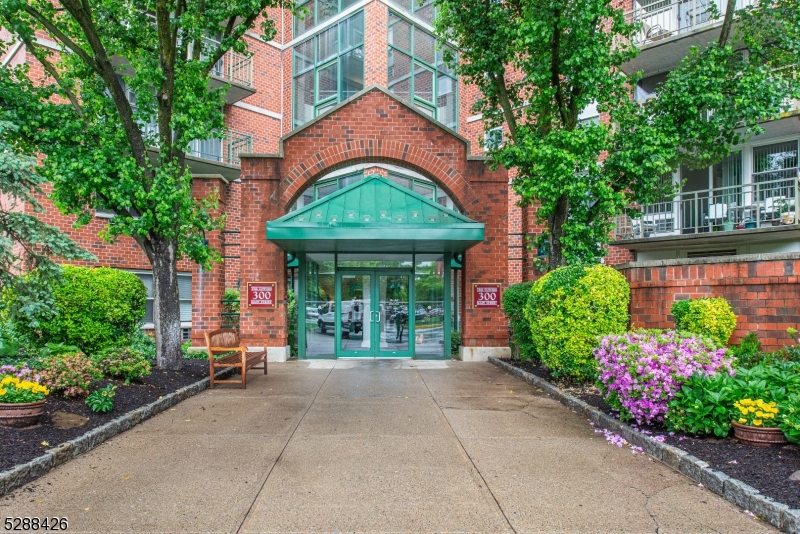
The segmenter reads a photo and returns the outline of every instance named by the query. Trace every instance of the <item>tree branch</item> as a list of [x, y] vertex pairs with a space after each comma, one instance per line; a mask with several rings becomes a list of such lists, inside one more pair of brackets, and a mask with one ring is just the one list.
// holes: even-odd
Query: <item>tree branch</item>
[[499, 72], [492, 73], [492, 77], [498, 90], [498, 99], [508, 126], [511, 138], [517, 143], [517, 124], [513, 106], [510, 100], [505, 78], [505, 68], [501, 66]]
[[78, 55], [83, 60], [94, 70], [99, 72], [97, 64], [91, 56], [89, 56], [83, 48], [79, 46], [50, 21], [37, 11], [28, 6], [24, 10], [41, 23], [51, 34], [62, 42], [62, 44]]
[[727, 4], [723, 22], [718, 43], [721, 48], [725, 47], [729, 39], [731, 31], [734, 15], [735, 14], [736, 0], [727, 0]]

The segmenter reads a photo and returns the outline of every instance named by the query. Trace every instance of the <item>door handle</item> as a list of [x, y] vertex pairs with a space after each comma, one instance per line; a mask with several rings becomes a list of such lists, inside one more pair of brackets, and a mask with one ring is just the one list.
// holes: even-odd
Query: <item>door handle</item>
[[381, 313], [380, 311], [376, 311], [376, 312], [378, 315], [378, 317], [377, 322], [380, 323], [381, 317]]

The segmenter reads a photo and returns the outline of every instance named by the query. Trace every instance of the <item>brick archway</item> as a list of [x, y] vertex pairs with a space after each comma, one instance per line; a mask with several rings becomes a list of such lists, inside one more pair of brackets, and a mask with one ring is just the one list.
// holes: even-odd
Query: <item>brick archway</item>
[[[266, 223], [283, 216], [302, 191], [325, 175], [350, 165], [365, 163], [388, 163], [411, 169], [436, 182], [468, 217], [485, 225], [485, 240], [466, 251], [463, 273], [459, 278], [460, 294], [471, 297], [472, 283], [497, 283], [506, 288], [508, 281], [508, 173], [505, 169], [490, 170], [484, 157], [470, 157], [470, 145], [467, 140], [405, 104], [381, 87], [370, 87], [281, 140], [279, 154], [269, 155], [257, 154], [241, 155], [240, 270], [242, 288], [249, 282], [277, 282], [278, 305], [275, 309], [247, 308], [246, 293], [242, 293], [240, 330], [243, 341], [253, 344], [260, 340], [276, 350], [287, 345], [287, 317], [283, 298], [286, 294], [286, 255], [278, 246], [268, 241], [265, 233]], [[507, 321], [501, 308], [473, 309], [469, 300], [459, 302], [463, 344], [472, 354], [490, 354], [495, 349], [508, 347]]]
[[[285, 213], [304, 190], [327, 174], [352, 165], [364, 163], [390, 163], [411, 169], [432, 180], [445, 191], [456, 204], [460, 210], [465, 212], [479, 201], [474, 190], [461, 173], [435, 154], [421, 149], [406, 142], [392, 140], [354, 139], [336, 145], [328, 146], [292, 168], [283, 180], [283, 190], [281, 204]], [[454, 193], [461, 190], [461, 195]]]

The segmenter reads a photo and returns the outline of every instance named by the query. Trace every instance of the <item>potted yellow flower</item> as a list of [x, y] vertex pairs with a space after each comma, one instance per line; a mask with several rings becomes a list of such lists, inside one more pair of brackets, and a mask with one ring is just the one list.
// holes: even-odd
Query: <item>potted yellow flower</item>
[[49, 392], [47, 387], [39, 383], [37, 375], [26, 367], [19, 369], [9, 366], [3, 366], [0, 370], [0, 425], [4, 426], [21, 427], [32, 425], [37, 423], [44, 411], [45, 399]]
[[766, 402], [761, 399], [754, 399], [744, 398], [733, 404], [739, 414], [739, 418], [732, 422], [735, 436], [742, 443], [758, 447], [769, 447], [774, 444], [788, 443], [782, 430], [777, 427], [776, 417], [779, 411], [775, 402]]

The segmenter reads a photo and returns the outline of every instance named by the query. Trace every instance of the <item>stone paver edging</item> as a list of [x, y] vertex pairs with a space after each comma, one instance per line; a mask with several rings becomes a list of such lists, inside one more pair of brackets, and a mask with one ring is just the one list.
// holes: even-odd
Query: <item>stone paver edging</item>
[[[26, 463], [18, 465], [0, 474], [0, 497], [43, 475], [56, 467], [85, 452], [92, 450], [100, 444], [151, 417], [169, 409], [180, 402], [201, 392], [210, 386], [209, 377], [201, 380], [163, 396], [151, 403], [130, 411], [121, 416], [82, 435], [48, 450], [42, 455]], [[215, 378], [224, 378], [233, 372], [234, 368], [217, 372]]]
[[676, 470], [742, 508], [751, 512], [761, 519], [789, 533], [800, 534], [800, 509], [791, 509], [786, 505], [764, 496], [756, 489], [719, 471], [711, 469], [707, 463], [678, 448], [658, 441], [640, 432], [569, 394], [547, 381], [497, 358], [489, 357], [488, 361], [513, 375], [538, 388], [576, 412], [584, 415], [598, 427], [617, 433], [631, 444], [643, 448], [648, 455]]

